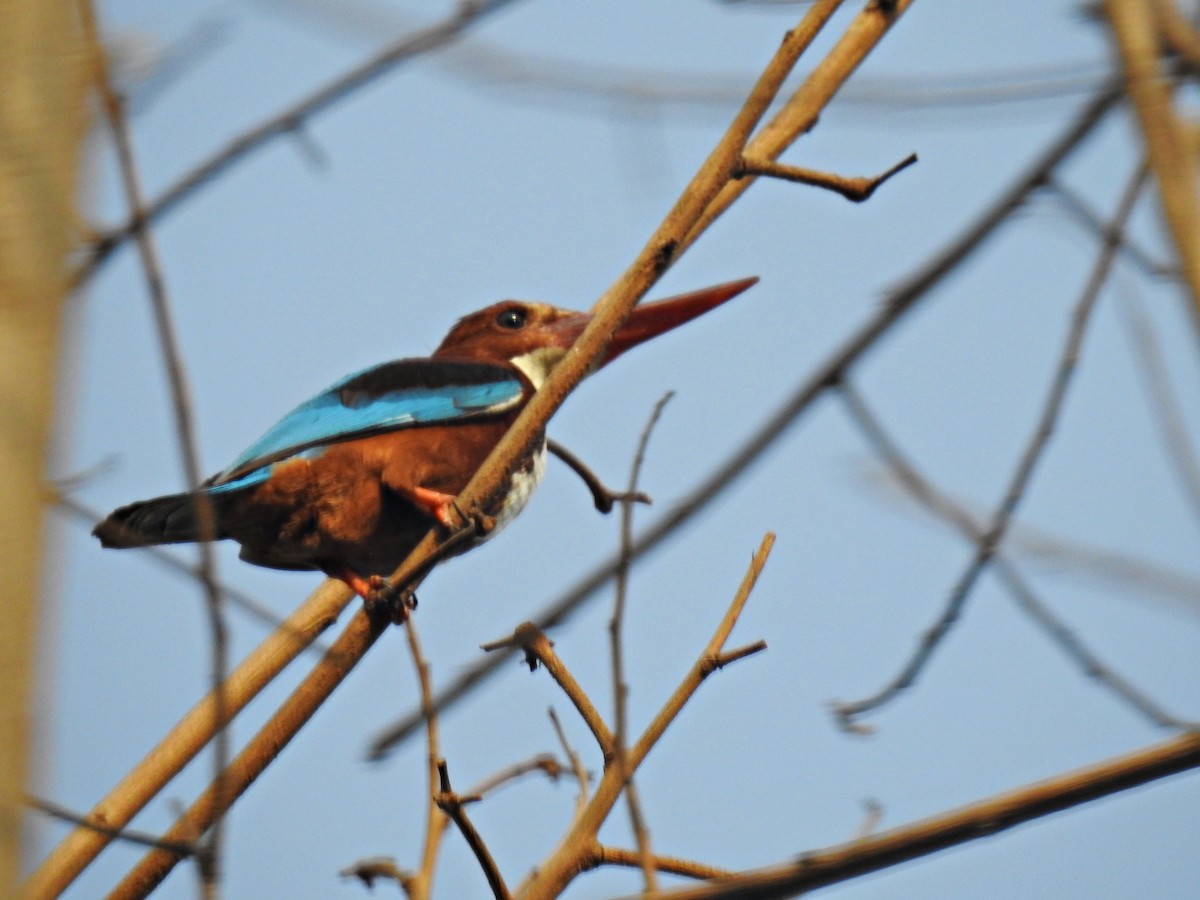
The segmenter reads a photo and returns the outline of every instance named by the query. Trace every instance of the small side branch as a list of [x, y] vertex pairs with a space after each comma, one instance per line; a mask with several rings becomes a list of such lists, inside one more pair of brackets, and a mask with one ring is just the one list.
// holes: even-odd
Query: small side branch
[[591, 731], [606, 759], [612, 755], [614, 743], [612, 734], [586, 693], [558, 656], [549, 638], [533, 622], [526, 622], [519, 626], [510, 637], [484, 645], [480, 648], [487, 652], [517, 646], [525, 651], [527, 661], [532, 670], [541, 664], [569, 698]]
[[557, 441], [547, 439], [547, 449], [572, 469], [584, 482], [593, 496], [593, 501], [597, 510], [604, 514], [610, 513], [617, 502], [636, 502], [649, 505], [652, 501], [647, 494], [633, 490], [625, 492], [615, 492], [608, 488], [590, 468], [578, 457]]
[[450, 782], [447, 765], [443, 759], [437, 766], [440, 779], [440, 792], [434, 797], [438, 807], [455, 823], [475, 855], [483, 871], [496, 900], [508, 900], [510, 895], [494, 861], [481, 837], [467, 817], [464, 804], [479, 800], [478, 796], [461, 796], [454, 793]]
[[918, 161], [917, 153], [913, 153], [880, 175], [872, 177], [849, 177], [781, 163], [768, 159], [743, 156], [734, 171], [734, 177], [761, 176], [771, 177], [822, 188], [832, 191], [855, 203], [859, 203], [868, 199], [878, 187], [895, 175]]
[[[697, 879], [710, 879], [726, 877], [733, 874], [732, 870], [671, 856], [655, 855], [652, 859], [654, 867], [657, 871], [669, 874]], [[597, 845], [594, 854], [594, 866], [611, 865], [629, 868], [639, 868], [642, 864], [640, 851]]]
[[183, 857], [196, 855], [199, 849], [190, 841], [169, 841], [138, 831], [111, 826], [87, 816], [76, 813], [65, 807], [45, 799], [31, 796], [26, 798], [26, 802], [32, 807], [56, 819], [99, 833], [111, 839], [118, 839], [128, 843], [165, 850]]

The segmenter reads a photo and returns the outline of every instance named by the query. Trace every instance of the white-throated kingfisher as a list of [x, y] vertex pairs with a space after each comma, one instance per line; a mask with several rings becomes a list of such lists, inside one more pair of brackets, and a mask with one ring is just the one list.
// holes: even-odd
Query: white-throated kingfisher
[[[369, 602], [435, 522], [449, 526], [454, 500], [589, 322], [591, 315], [538, 303], [507, 300], [460, 319], [430, 357], [395, 360], [351, 375], [292, 411], [236, 459], [197, 490], [145, 500], [117, 509], [93, 530], [103, 546], [121, 548], [202, 540], [197, 507], [207, 501], [213, 515], [212, 537], [240, 542], [242, 560], [278, 569], [320, 570], [343, 581]], [[610, 341], [597, 369], [632, 347], [707, 312], [750, 287], [757, 279], [747, 278], [636, 307]], [[544, 471], [546, 439], [543, 433], [530, 456], [516, 467], [507, 492], [482, 512], [495, 520], [491, 535], [520, 512]]]

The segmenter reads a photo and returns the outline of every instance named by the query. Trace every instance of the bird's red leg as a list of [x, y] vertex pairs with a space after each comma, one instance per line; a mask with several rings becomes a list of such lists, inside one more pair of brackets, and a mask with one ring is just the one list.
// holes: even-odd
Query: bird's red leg
[[450, 512], [455, 502], [455, 496], [419, 486], [415, 486], [404, 492], [410, 501], [420, 510], [436, 520], [439, 524], [448, 529], [452, 529], [454, 522]]

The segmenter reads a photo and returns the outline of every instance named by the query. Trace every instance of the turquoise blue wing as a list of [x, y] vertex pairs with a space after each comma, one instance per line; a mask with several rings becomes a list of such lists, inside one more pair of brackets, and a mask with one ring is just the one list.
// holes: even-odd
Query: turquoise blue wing
[[214, 478], [213, 487], [245, 487], [267, 477], [254, 472], [274, 462], [335, 443], [422, 425], [443, 424], [507, 412], [521, 403], [526, 386], [513, 369], [492, 365], [429, 359], [413, 359], [390, 362], [352, 375], [293, 410]]

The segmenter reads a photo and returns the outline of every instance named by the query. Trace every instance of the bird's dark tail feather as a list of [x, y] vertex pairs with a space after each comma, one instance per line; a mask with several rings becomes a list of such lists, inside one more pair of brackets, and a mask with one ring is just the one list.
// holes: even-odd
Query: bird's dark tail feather
[[[198, 510], [198, 502], [205, 502], [194, 491], [140, 501], [117, 509], [93, 529], [93, 533], [105, 548], [129, 548], [160, 544], [192, 542], [201, 540]], [[220, 527], [220, 509], [210, 496], [216, 521], [214, 540], [227, 536]]]

